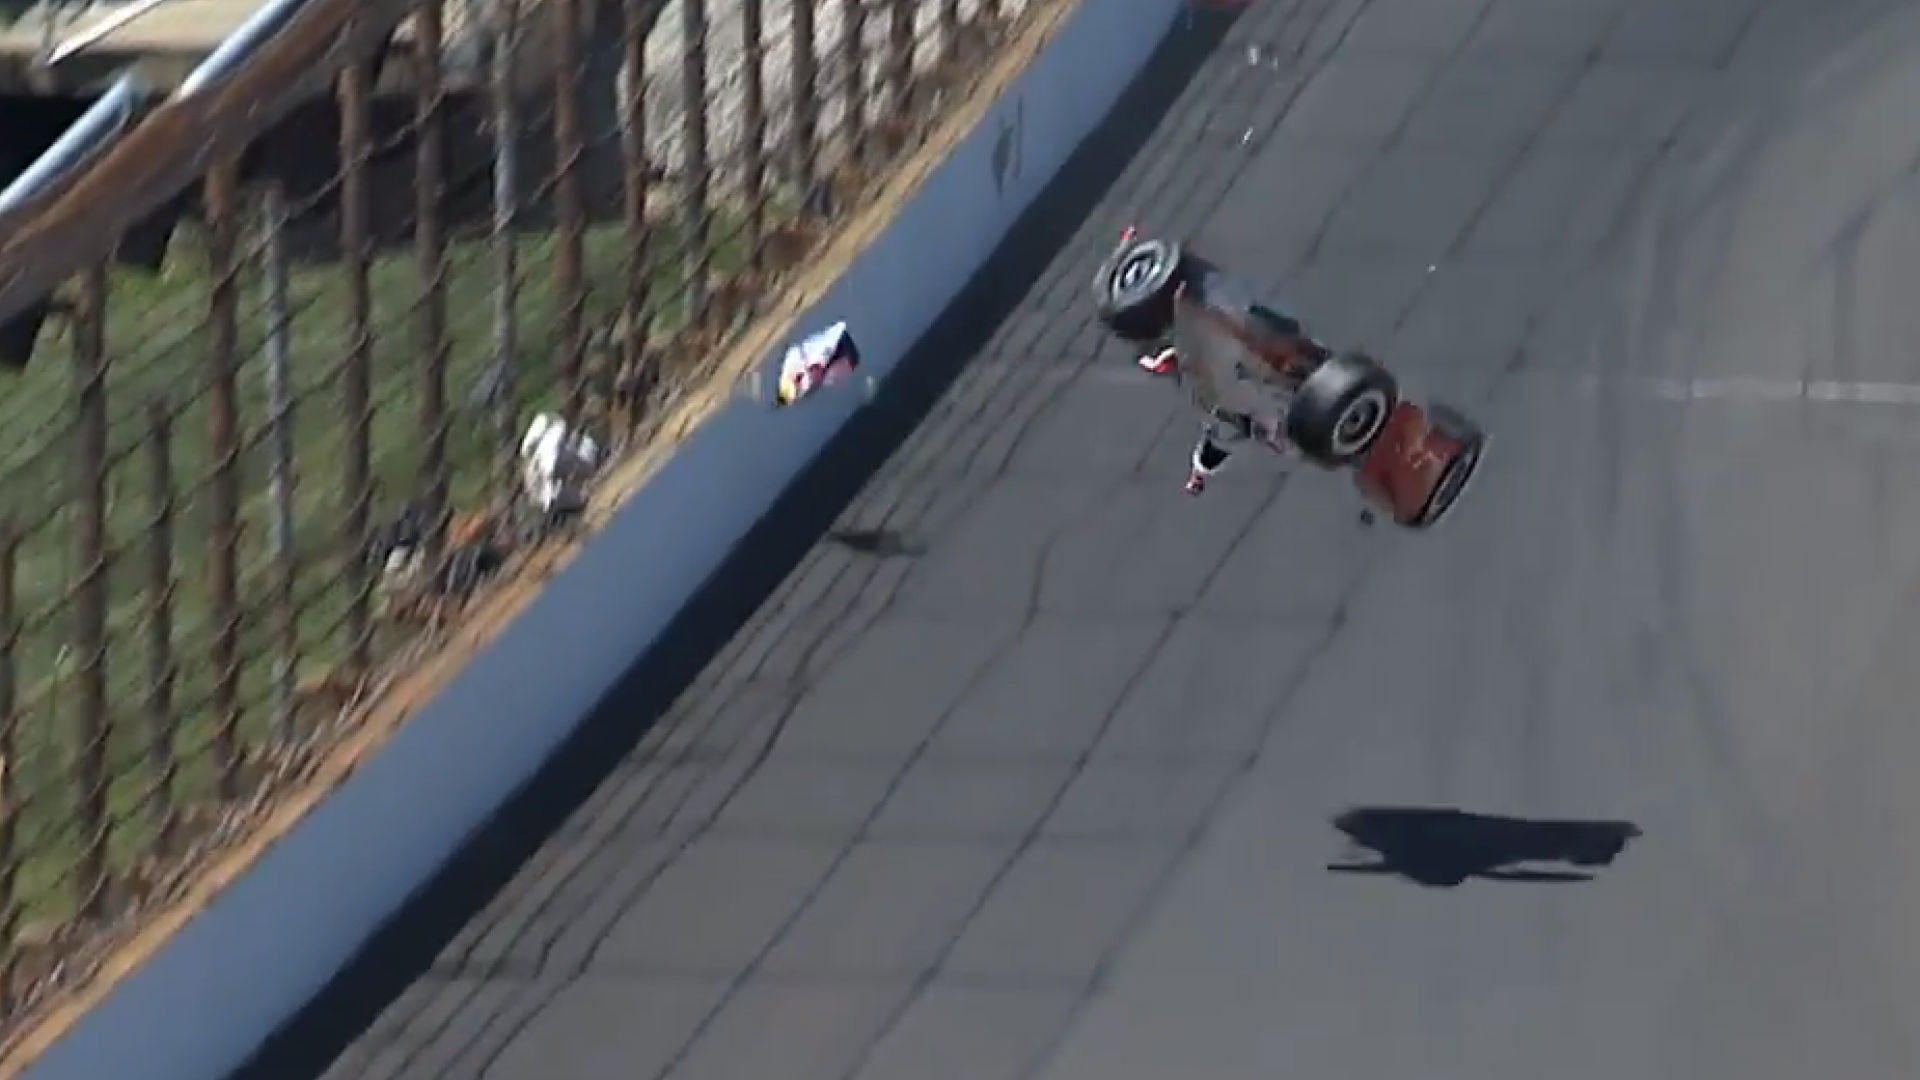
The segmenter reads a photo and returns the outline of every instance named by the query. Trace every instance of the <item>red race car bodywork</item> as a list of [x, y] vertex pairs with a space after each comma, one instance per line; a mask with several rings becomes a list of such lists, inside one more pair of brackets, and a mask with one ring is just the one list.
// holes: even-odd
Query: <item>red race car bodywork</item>
[[1259, 301], [1249, 283], [1174, 242], [1141, 239], [1131, 228], [1096, 276], [1095, 291], [1101, 319], [1118, 337], [1141, 344], [1172, 341], [1180, 374], [1204, 412], [1261, 415], [1264, 425], [1322, 467], [1349, 470], [1367, 503], [1408, 528], [1427, 528], [1441, 519], [1457, 501], [1481, 460], [1486, 440], [1480, 429], [1453, 408], [1404, 398], [1396, 377], [1363, 352], [1335, 352], [1314, 338], [1294, 315]]
[[1354, 483], [1368, 501], [1403, 525], [1425, 527], [1437, 522], [1462, 494], [1478, 463], [1485, 440], [1476, 433], [1462, 430], [1444, 406], [1430, 411], [1405, 400], [1398, 403], [1380, 436], [1354, 468]]

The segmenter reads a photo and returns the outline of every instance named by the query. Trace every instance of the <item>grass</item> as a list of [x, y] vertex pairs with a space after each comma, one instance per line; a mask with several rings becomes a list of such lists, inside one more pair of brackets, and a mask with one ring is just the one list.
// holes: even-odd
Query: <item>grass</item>
[[[118, 269], [110, 276], [107, 321], [109, 627], [105, 663], [108, 683], [109, 863], [118, 882], [136, 887], [151, 862], [168, 809], [217, 806], [209, 605], [210, 475], [215, 464], [205, 397], [209, 350], [205, 316], [211, 281], [195, 235], [181, 239], [160, 274]], [[72, 699], [82, 660], [72, 654], [74, 478], [72, 346], [58, 321], [44, 332], [32, 367], [0, 385], [0, 421], [11, 436], [0, 450], [0, 509], [20, 538], [15, 575], [18, 640], [11, 654], [19, 705], [9, 746], [13, 838], [1, 857], [14, 869], [13, 909], [41, 927], [67, 923], [86, 903], [75, 869], [88, 848], [78, 765], [86, 730]], [[290, 276], [290, 372], [298, 678], [310, 683], [333, 674], [346, 648], [344, 437], [348, 418], [334, 385], [349, 339], [347, 276], [339, 265], [296, 267]], [[553, 285], [554, 236], [531, 233], [520, 238], [512, 436], [503, 448], [490, 408], [469, 402], [470, 391], [493, 363], [494, 258], [485, 238], [452, 243], [446, 260], [448, 475], [455, 509], [477, 507], [528, 417], [559, 398], [553, 351], [562, 310]], [[257, 755], [299, 737], [275, 727], [279, 572], [271, 545], [270, 455], [261, 275], [249, 269], [240, 280], [240, 626], [242, 744]], [[421, 287], [415, 257], [404, 251], [381, 257], [372, 268], [372, 521], [377, 525], [420, 494], [420, 366], [414, 323]], [[147, 547], [155, 518], [149, 412], [158, 407], [171, 416], [173, 575], [171, 589], [172, 708], [158, 721], [149, 716], [154, 590]], [[590, 227], [584, 241], [585, 327], [608, 327], [619, 313], [629, 255], [621, 227]], [[683, 260], [659, 256], [651, 270], [656, 335], [683, 324]], [[730, 273], [744, 262], [743, 244], [732, 234], [709, 257], [713, 270]], [[649, 251], [680, 249], [670, 229], [655, 229]], [[389, 626], [374, 653], [393, 644]]]

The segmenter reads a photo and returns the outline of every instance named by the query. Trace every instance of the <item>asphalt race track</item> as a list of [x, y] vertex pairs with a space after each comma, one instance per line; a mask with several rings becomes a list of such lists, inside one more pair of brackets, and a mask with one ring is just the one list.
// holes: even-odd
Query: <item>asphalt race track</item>
[[[1920, 4], [1777, 0], [1255, 0], [1243, 14], [1199, 13], [920, 360], [926, 401], [902, 390], [832, 454], [807, 506], [787, 506], [700, 631], [728, 640], [657, 725], [643, 693], [615, 703], [545, 782], [253, 1072], [273, 1079], [696, 1080], [1898, 1080], [1920, 1065], [1920, 358]], [[1454, 518], [1430, 536], [1364, 526], [1344, 480], [1246, 454], [1198, 501], [1179, 491], [1195, 417], [1089, 324], [1087, 279], [1124, 223], [1197, 237], [1293, 302], [1326, 340], [1365, 345], [1495, 433], [1488, 462]], [[865, 473], [924, 405], [928, 413], [762, 605], [768, 588]]]

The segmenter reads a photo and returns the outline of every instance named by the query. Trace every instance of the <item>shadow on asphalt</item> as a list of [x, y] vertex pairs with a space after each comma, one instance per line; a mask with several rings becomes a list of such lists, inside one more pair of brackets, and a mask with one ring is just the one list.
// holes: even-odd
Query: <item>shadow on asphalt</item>
[[881, 558], [911, 558], [926, 554], [926, 545], [911, 539], [898, 530], [882, 528], [878, 529], [858, 529], [834, 530], [827, 533], [825, 539], [854, 553]]
[[737, 548], [663, 636], [531, 780], [381, 929], [311, 1003], [227, 1080], [315, 1080], [415, 980], [616, 767], [794, 567], [877, 470], [906, 438], [1076, 233], [1237, 19], [1236, 10], [1197, 9], [1174, 22], [1170, 33], [1111, 110], [1024, 213], [989, 259], [900, 365], [869, 406], [842, 430]]
[[[1333, 818], [1333, 825], [1353, 844], [1376, 853], [1378, 862], [1333, 864], [1327, 869], [1339, 873], [1394, 874], [1425, 886], [1456, 887], [1471, 878], [1493, 881], [1536, 883], [1570, 883], [1591, 880], [1591, 869], [1609, 866], [1642, 831], [1629, 822], [1528, 819], [1483, 815], [1450, 808], [1368, 808], [1353, 809]], [[1581, 870], [1528, 869], [1523, 864], [1566, 863]]]

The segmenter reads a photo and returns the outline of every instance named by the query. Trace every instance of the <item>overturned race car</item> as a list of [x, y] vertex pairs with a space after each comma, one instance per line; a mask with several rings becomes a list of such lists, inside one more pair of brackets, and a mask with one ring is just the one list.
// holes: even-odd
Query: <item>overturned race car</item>
[[1463, 494], [1484, 453], [1486, 435], [1457, 411], [1438, 404], [1423, 406], [1402, 398], [1396, 377], [1363, 352], [1334, 352], [1312, 337], [1295, 317], [1259, 303], [1248, 285], [1179, 243], [1141, 237], [1130, 228], [1097, 273], [1093, 286], [1100, 320], [1118, 338], [1149, 349], [1138, 364], [1152, 374], [1171, 377], [1185, 385], [1206, 418], [1194, 450], [1187, 490], [1198, 494], [1239, 443], [1255, 442], [1283, 455], [1295, 452], [1323, 468], [1350, 470], [1367, 504], [1408, 528], [1428, 528], [1442, 519]]

